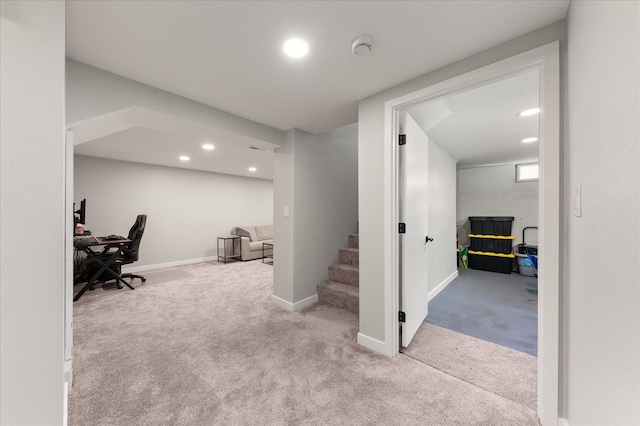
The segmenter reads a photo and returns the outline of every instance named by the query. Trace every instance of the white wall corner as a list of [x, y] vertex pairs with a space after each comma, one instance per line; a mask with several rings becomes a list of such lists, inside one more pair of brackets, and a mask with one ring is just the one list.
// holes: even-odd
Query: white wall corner
[[454, 279], [458, 277], [458, 270], [455, 270], [453, 273], [444, 280], [435, 288], [428, 294], [428, 300], [429, 302], [434, 298], [451, 283]]
[[315, 294], [311, 296], [297, 302], [293, 303], [289, 302], [274, 295], [272, 295], [272, 299], [275, 304], [288, 311], [293, 312], [297, 312], [310, 305], [318, 301], [318, 296], [319, 295]]
[[315, 294], [311, 296], [299, 301], [294, 303], [293, 306], [293, 311], [297, 312], [310, 305], [318, 301], [319, 299], [317, 294]]
[[390, 349], [388, 345], [384, 342], [378, 340], [374, 338], [368, 336], [358, 332], [357, 337], [357, 343], [366, 348], [380, 354], [391, 357], [395, 354], [390, 353]]

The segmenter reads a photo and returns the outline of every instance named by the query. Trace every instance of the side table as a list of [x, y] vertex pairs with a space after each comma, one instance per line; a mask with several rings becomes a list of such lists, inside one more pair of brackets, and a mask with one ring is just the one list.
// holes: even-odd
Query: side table
[[[262, 253], [263, 259], [263, 263], [272, 264], [273, 264], [273, 243], [263, 243]], [[271, 259], [268, 262], [267, 259]]]
[[[226, 264], [228, 259], [240, 259], [240, 246], [241, 240], [239, 236], [231, 235], [226, 236], [221, 236], [217, 237], [217, 246], [218, 262], [223, 261], [226, 266]], [[231, 241], [231, 254], [227, 247], [227, 242]], [[220, 246], [222, 241], [223, 250], [221, 255]], [[238, 250], [236, 250], [236, 241], [238, 244]]]

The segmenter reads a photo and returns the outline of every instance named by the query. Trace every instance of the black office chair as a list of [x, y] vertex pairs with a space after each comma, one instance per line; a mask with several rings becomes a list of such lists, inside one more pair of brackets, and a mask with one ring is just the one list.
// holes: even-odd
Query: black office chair
[[[147, 215], [138, 215], [136, 221], [129, 231], [128, 239], [132, 241], [124, 247], [119, 248], [120, 253], [109, 267], [118, 274], [120, 278], [131, 278], [129, 279], [139, 278], [143, 282], [147, 281], [145, 277], [140, 275], [129, 273], [120, 274], [121, 266], [131, 264], [137, 261], [139, 257], [139, 248], [146, 224]], [[118, 290], [123, 288], [119, 280], [109, 273], [105, 273], [95, 281], [98, 282], [104, 282], [116, 279], [116, 283]], [[105, 258], [109, 258], [113, 253], [114, 248], [107, 246], [104, 250], [98, 257]], [[122, 280], [130, 289], [134, 289], [131, 285]]]
[[[131, 242], [124, 251], [129, 257], [125, 259], [123, 255], [122, 260], [116, 260], [116, 263], [120, 266], [133, 263], [137, 261], [139, 256], [139, 248], [146, 224], [147, 215], [138, 215], [136, 221], [129, 231], [128, 238]], [[121, 278], [128, 278], [132, 279], [137, 278], [143, 282], [147, 281], [145, 277], [140, 275], [129, 273], [121, 274]], [[122, 288], [119, 284], [118, 288]]]

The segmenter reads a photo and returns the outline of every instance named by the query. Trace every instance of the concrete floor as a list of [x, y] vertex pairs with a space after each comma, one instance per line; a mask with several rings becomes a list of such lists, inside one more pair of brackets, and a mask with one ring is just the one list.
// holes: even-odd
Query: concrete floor
[[516, 273], [504, 274], [468, 269], [458, 269], [459, 276], [429, 303], [429, 312], [425, 322], [432, 324], [533, 355], [537, 357], [537, 315], [538, 303], [536, 278], [523, 276]]

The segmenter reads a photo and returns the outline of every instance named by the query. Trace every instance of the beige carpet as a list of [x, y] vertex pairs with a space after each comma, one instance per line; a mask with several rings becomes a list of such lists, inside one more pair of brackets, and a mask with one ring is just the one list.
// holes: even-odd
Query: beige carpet
[[362, 425], [538, 425], [535, 410], [493, 393], [404, 355], [390, 359], [371, 353], [356, 344], [357, 316], [325, 304], [317, 304], [300, 313], [287, 312], [272, 304], [272, 266], [255, 261], [224, 265], [206, 263], [147, 273], [145, 285], [136, 281], [136, 290], [99, 289], [86, 293], [74, 306], [74, 381], [69, 403], [69, 423], [73, 425]]
[[408, 348], [404, 349], [403, 353], [440, 370], [489, 391], [534, 409], [537, 407], [537, 358], [531, 355], [430, 324], [423, 323]]

